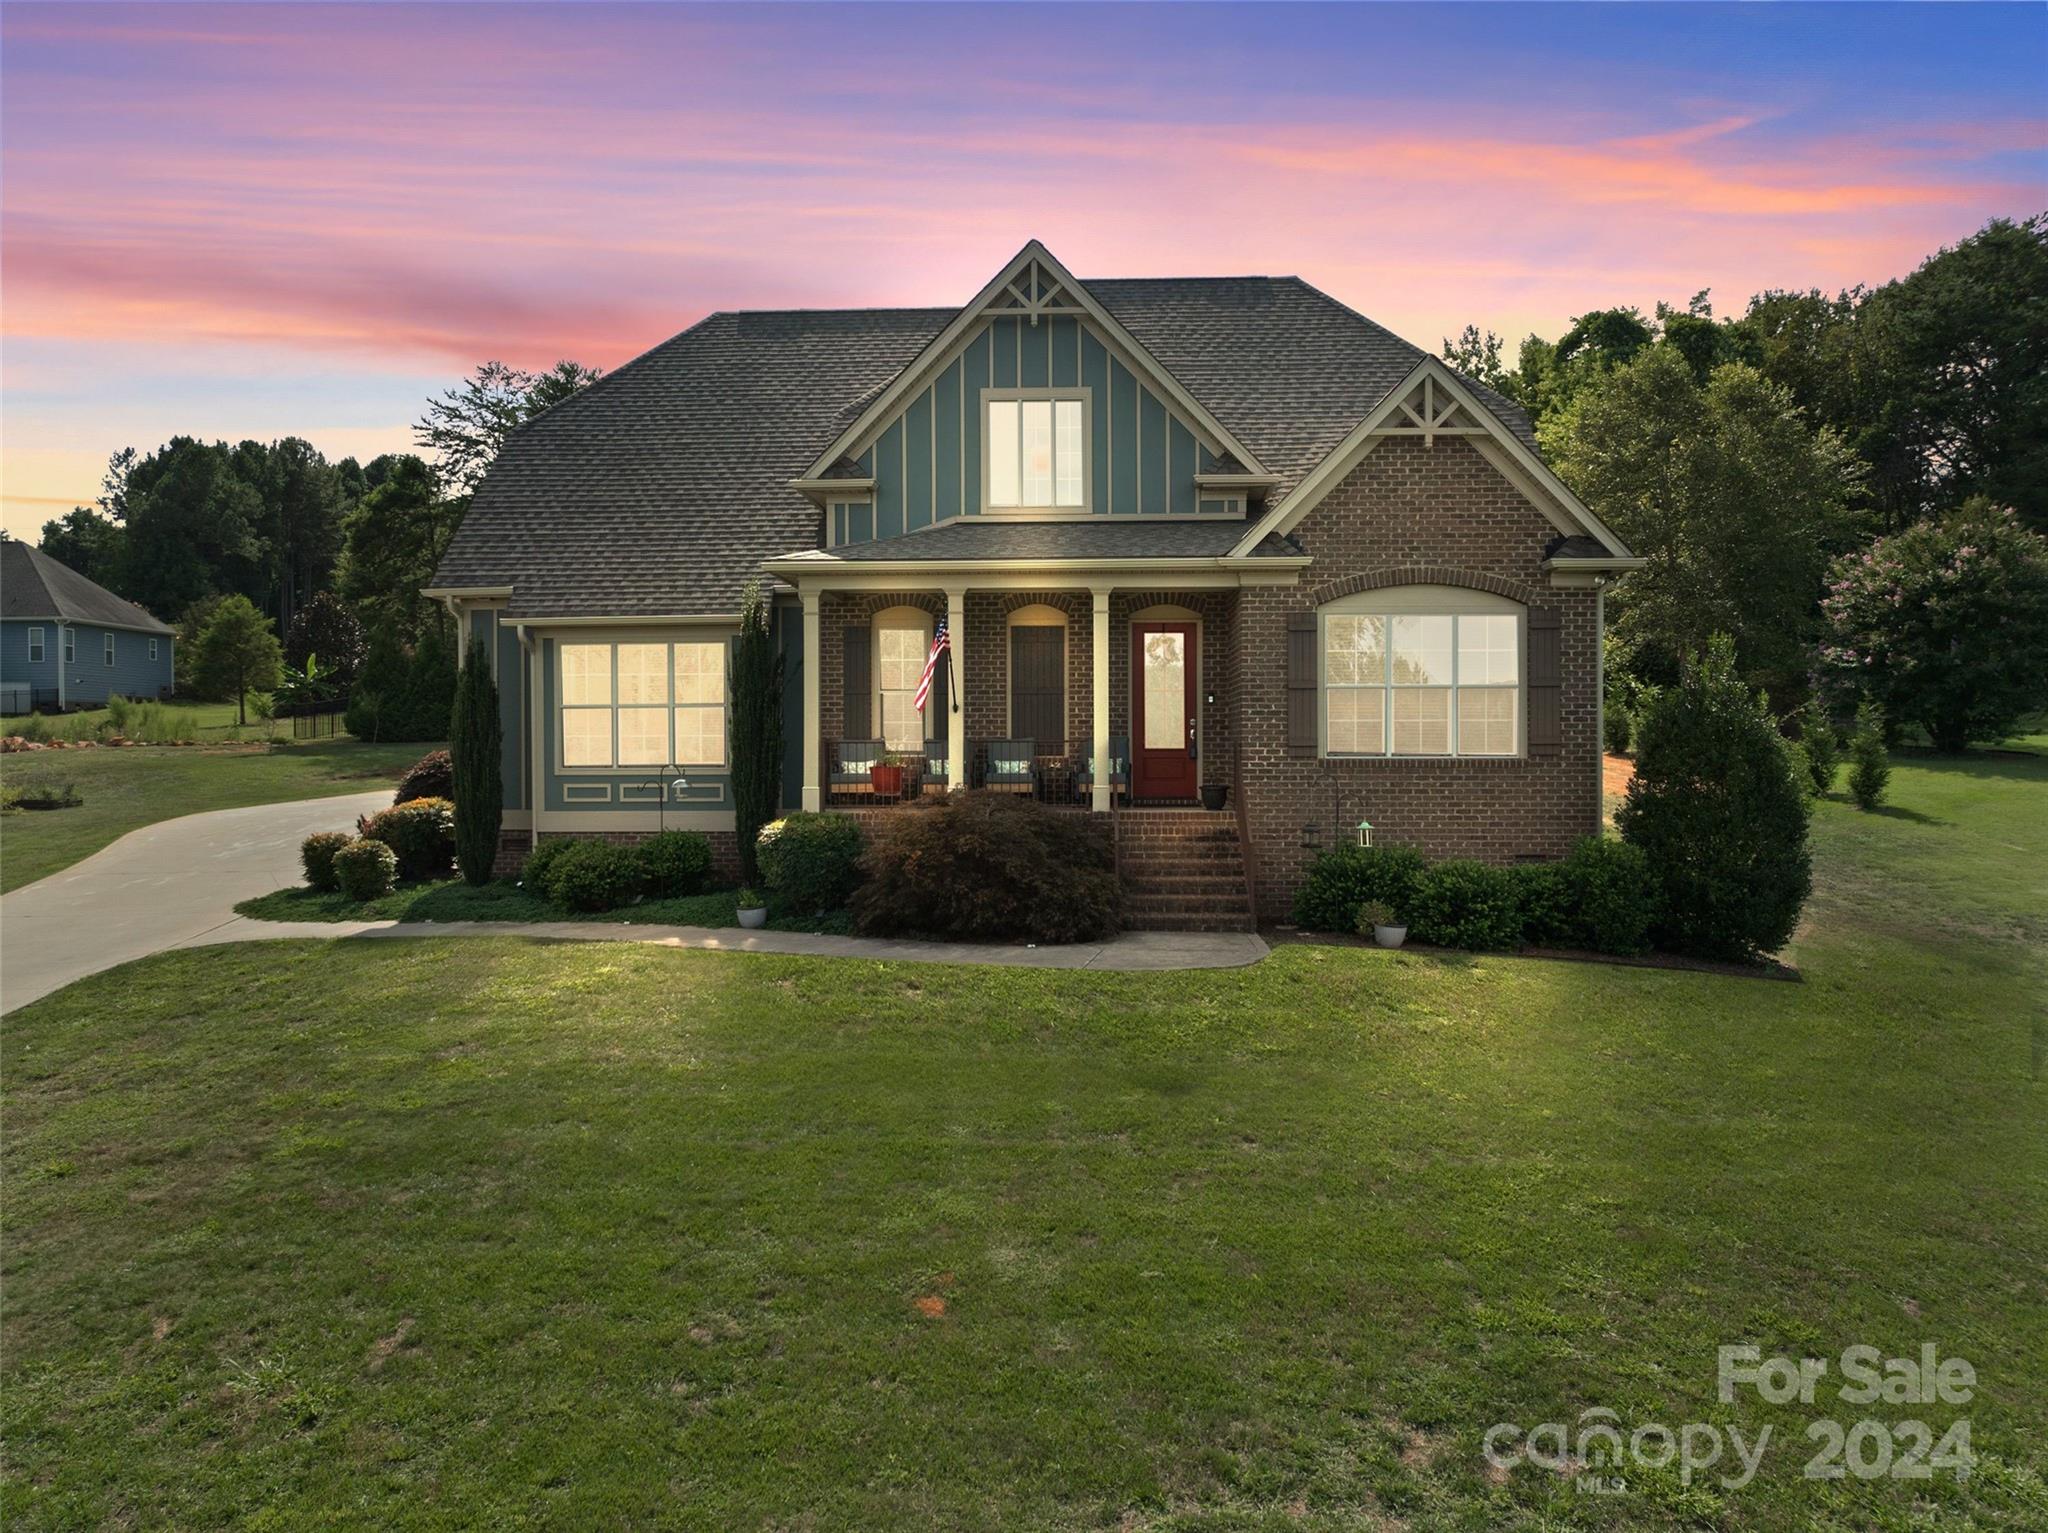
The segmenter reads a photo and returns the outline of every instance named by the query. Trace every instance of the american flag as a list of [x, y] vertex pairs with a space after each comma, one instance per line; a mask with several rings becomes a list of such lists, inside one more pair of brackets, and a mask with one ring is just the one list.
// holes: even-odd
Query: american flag
[[914, 708], [922, 714], [926, 706], [941, 657], [949, 647], [947, 620], [941, 616], [936, 621], [932, 645], [914, 695]]

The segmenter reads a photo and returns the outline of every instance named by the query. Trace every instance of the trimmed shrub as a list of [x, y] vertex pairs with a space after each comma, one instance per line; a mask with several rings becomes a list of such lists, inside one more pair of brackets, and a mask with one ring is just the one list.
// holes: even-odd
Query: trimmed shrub
[[547, 886], [556, 862], [578, 842], [566, 837], [556, 837], [542, 840], [529, 851], [518, 876], [518, 881], [530, 892], [547, 897]]
[[1049, 944], [1098, 939], [1117, 929], [1120, 900], [1113, 848], [1086, 816], [1059, 811], [1007, 794], [969, 791], [948, 795], [936, 804], [893, 815], [876, 831], [860, 864], [865, 879], [850, 900], [856, 931], [871, 935], [917, 934], [980, 940], [1011, 939]]
[[454, 806], [444, 798], [427, 798], [402, 803], [367, 818], [359, 828], [364, 838], [384, 842], [397, 854], [400, 879], [411, 881], [426, 881], [448, 877], [454, 857]]
[[426, 798], [454, 800], [454, 775], [451, 755], [447, 749], [437, 749], [424, 756], [407, 769], [401, 778], [393, 801], [395, 805]]
[[655, 897], [668, 898], [692, 895], [703, 891], [711, 869], [712, 855], [709, 840], [701, 834], [674, 830], [660, 832], [639, 844], [636, 849], [641, 865], [642, 883], [647, 893]]
[[341, 891], [359, 903], [390, 894], [394, 886], [398, 860], [390, 846], [381, 841], [363, 838], [349, 841], [335, 852], [332, 862], [334, 875]]
[[1592, 951], [1622, 955], [1645, 953], [1656, 915], [1656, 887], [1647, 858], [1638, 846], [1591, 835], [1578, 842], [1564, 862], [1554, 865], [1567, 918], [1563, 940]]
[[1427, 944], [1476, 950], [1517, 948], [1521, 943], [1522, 921], [1516, 876], [1509, 870], [1468, 859], [1453, 859], [1428, 866], [1416, 884], [1409, 924], [1416, 939]]
[[1742, 960], [1783, 947], [1796, 925], [1812, 879], [1807, 837], [1811, 805], [1803, 786], [1794, 781], [1782, 738], [1759, 697], [1750, 693], [1735, 673], [1733, 644], [1719, 635], [1677, 685], [1661, 690], [1642, 717], [1635, 773], [1616, 819], [1623, 839], [1644, 851], [1658, 892], [1654, 937], [1661, 948], [1705, 957]]
[[641, 891], [642, 864], [636, 848], [594, 840], [570, 841], [547, 869], [547, 897], [571, 909], [588, 912], [609, 910], [629, 902]]
[[339, 886], [334, 867], [336, 854], [355, 838], [340, 832], [321, 832], [310, 835], [302, 842], [301, 859], [308, 885], [317, 891], [334, 892]]
[[1382, 901], [1368, 900], [1360, 905], [1356, 918], [1356, 930], [1359, 935], [1369, 937], [1374, 935], [1379, 927], [1400, 925], [1399, 919], [1391, 906]]
[[1876, 704], [1866, 701], [1859, 705], [1850, 746], [1851, 768], [1849, 778], [1850, 792], [1859, 809], [1871, 812], [1882, 804], [1888, 784], [1890, 766], [1885, 741], [1885, 724], [1882, 712]]
[[1349, 847], [1322, 853], [1313, 862], [1293, 904], [1294, 924], [1308, 930], [1341, 932], [1352, 931], [1360, 904], [1372, 899], [1386, 904], [1405, 920], [1410, 917], [1415, 887], [1426, 865], [1420, 853], [1405, 847]]
[[756, 860], [762, 882], [784, 908], [800, 914], [820, 914], [844, 907], [859, 884], [863, 837], [858, 823], [847, 815], [799, 812], [762, 826], [756, 843]]
[[501, 751], [503, 741], [497, 684], [491, 673], [491, 655], [482, 638], [472, 639], [457, 681], [450, 725], [452, 774], [461, 786], [455, 801], [454, 834], [457, 862], [465, 882], [476, 888], [488, 883], [492, 876], [501, 832], [503, 789]]
[[1506, 870], [1514, 887], [1521, 922], [1522, 940], [1529, 943], [1554, 946], [1575, 944], [1578, 936], [1573, 892], [1568, 883], [1563, 863], [1537, 863], [1514, 864]]

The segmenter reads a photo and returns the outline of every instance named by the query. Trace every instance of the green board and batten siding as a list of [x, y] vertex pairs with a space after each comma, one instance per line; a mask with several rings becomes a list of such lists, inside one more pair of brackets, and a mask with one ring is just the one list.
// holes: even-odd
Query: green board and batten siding
[[1100, 515], [1234, 514], [1240, 507], [1228, 500], [1197, 498], [1195, 474], [1214, 470], [1218, 456], [1166, 402], [1125, 366], [1085, 321], [1069, 316], [1045, 316], [1034, 326], [1023, 318], [991, 319], [856, 455], [863, 476], [875, 479], [874, 499], [829, 503], [831, 542], [841, 544], [888, 538], [982, 509], [981, 392], [984, 388], [1087, 388], [1091, 405], [1090, 509]]

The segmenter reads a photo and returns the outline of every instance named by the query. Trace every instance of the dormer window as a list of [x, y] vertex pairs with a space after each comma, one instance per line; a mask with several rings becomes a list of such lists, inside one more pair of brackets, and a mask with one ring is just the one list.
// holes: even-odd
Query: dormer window
[[986, 415], [984, 505], [991, 512], [1087, 511], [1088, 507], [1088, 391], [986, 390], [983, 395]]

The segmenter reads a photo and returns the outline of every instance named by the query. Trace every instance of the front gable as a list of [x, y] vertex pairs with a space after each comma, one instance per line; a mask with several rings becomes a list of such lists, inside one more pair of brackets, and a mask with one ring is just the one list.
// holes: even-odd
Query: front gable
[[[1248, 491], [1263, 481], [1255, 459], [1034, 241], [826, 450], [796, 487], [824, 506], [827, 547], [891, 538], [957, 518], [1060, 520], [1102, 517], [1243, 517]], [[990, 411], [1049, 404], [1080, 435], [1078, 483], [1067, 483], [1060, 505], [1009, 508], [991, 490]]]

